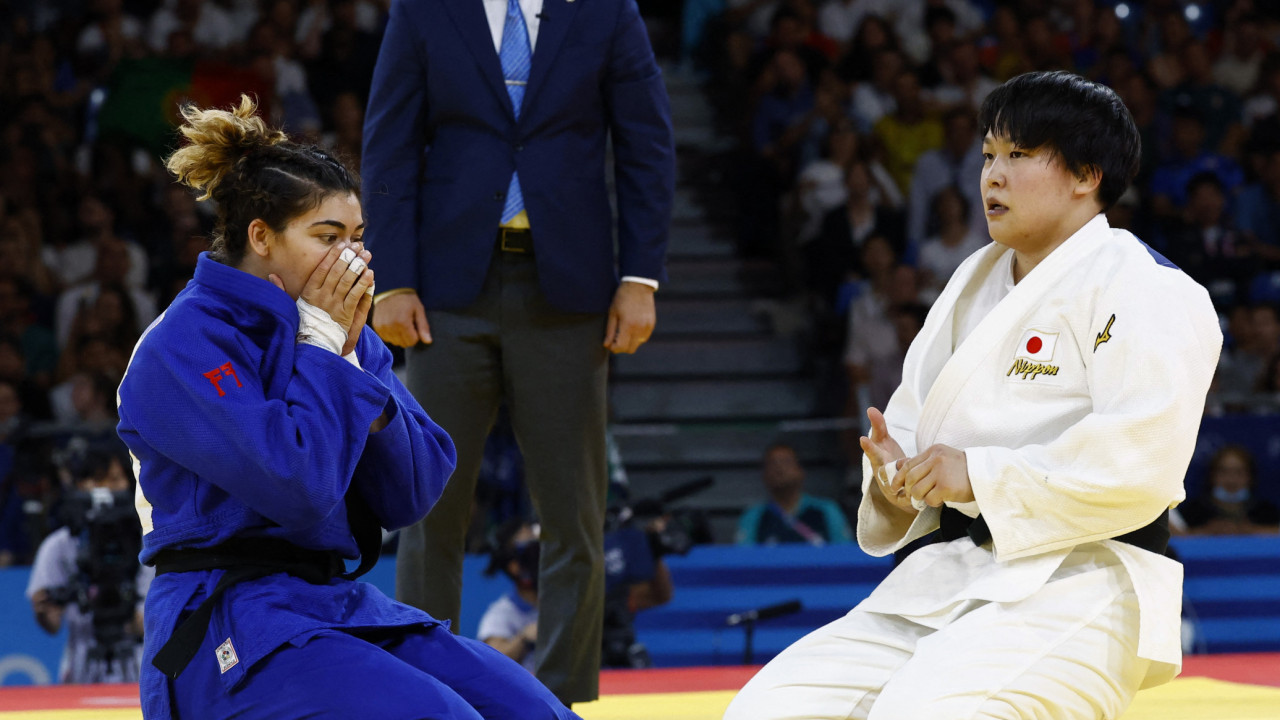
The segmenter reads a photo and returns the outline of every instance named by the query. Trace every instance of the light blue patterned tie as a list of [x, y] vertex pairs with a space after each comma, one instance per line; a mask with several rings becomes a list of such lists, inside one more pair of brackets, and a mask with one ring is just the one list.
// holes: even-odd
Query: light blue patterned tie
[[[519, 119], [522, 103], [530, 73], [532, 50], [526, 25], [518, 0], [509, 0], [499, 54], [507, 89], [513, 106], [515, 117]], [[522, 193], [517, 175], [513, 172], [506, 198], [501, 220], [503, 224], [507, 223], [524, 209]]]

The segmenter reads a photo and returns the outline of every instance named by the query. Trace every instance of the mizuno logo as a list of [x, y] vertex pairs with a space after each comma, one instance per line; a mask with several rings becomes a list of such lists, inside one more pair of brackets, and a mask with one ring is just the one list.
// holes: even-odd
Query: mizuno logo
[[1095, 354], [1099, 345], [1112, 339], [1112, 335], [1110, 334], [1110, 330], [1116, 318], [1115, 314], [1112, 314], [1109, 319], [1103, 331], [1096, 336], [1094, 350]]

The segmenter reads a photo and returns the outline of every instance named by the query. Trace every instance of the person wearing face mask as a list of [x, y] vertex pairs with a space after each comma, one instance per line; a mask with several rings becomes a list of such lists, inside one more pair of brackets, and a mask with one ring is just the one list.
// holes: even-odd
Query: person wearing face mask
[[490, 563], [485, 572], [489, 576], [501, 571], [510, 578], [514, 586], [512, 590], [489, 605], [480, 621], [476, 637], [518, 663], [531, 673], [535, 672], [534, 651], [537, 640], [538, 596], [539, 526], [516, 518], [496, 530]]
[[1226, 445], [1215, 452], [1209, 464], [1205, 490], [1200, 497], [1189, 500], [1177, 507], [1187, 527], [1187, 533], [1194, 535], [1254, 534], [1275, 534], [1280, 531], [1280, 511], [1274, 503], [1255, 495], [1257, 481], [1254, 457], [1248, 449], [1239, 445]]

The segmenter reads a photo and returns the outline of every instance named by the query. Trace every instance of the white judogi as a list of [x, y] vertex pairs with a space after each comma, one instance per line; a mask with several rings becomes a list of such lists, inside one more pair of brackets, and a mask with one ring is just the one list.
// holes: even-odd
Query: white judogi
[[[904, 361], [903, 381], [885, 411], [889, 431], [910, 457], [936, 443], [964, 449], [976, 501], [956, 508], [986, 518], [994, 542], [978, 548], [967, 537], [916, 551], [850, 614], [789, 647], [744, 688], [725, 718], [1003, 717], [1110, 718], [1122, 712], [1136, 690], [1171, 680], [1180, 667], [1181, 566], [1170, 559], [1109, 539], [1143, 527], [1186, 497], [1182, 485], [1223, 338], [1207, 292], [1179, 270], [1159, 265], [1145, 246], [1126, 231], [1112, 230], [1099, 214], [1011, 287], [1011, 249], [991, 243], [964, 262], [940, 295]], [[901, 524], [874, 501], [866, 462], [857, 534], [861, 547], [872, 555], [885, 555], [938, 528], [940, 509], [929, 508]]]

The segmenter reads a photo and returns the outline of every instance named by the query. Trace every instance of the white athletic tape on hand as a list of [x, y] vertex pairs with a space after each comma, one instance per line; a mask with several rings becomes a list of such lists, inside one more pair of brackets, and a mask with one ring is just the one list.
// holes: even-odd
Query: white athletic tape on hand
[[367, 266], [365, 262], [361, 258], [357, 257], [348, 265], [348, 270], [356, 274], [357, 276], [361, 274]]
[[349, 248], [342, 250], [339, 259], [340, 263], [349, 264], [356, 258], [356, 253]]
[[[883, 465], [878, 472], [878, 477], [886, 494], [896, 475], [898, 470], [896, 461]], [[924, 501], [911, 497], [911, 506], [918, 511], [922, 511], [928, 507]]]
[[327, 349], [336, 354], [340, 352], [347, 339], [347, 333], [326, 311], [311, 304], [299, 296], [296, 303], [299, 314], [299, 328], [297, 336], [297, 342]]

